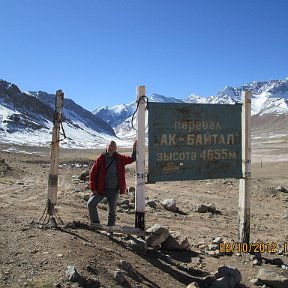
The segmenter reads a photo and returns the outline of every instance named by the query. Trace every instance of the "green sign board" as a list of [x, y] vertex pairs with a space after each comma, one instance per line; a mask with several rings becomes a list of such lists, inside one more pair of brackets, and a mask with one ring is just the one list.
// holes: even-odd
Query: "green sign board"
[[241, 123], [241, 116], [242, 104], [231, 105], [227, 104], [207, 104], [157, 103], [149, 102], [148, 109], [149, 137], [148, 182], [186, 180], [229, 178], [242, 178]]

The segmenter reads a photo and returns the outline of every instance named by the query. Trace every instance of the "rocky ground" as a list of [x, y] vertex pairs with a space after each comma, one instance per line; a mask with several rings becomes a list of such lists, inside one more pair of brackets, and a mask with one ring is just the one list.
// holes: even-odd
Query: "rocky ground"
[[[95, 231], [82, 224], [88, 223], [86, 204], [89, 193], [87, 182], [79, 179], [82, 172], [90, 168], [94, 158], [101, 152], [89, 150], [61, 150], [59, 176], [56, 220], [58, 224], [57, 229], [47, 225], [48, 217], [45, 210], [47, 201], [47, 186], [49, 170], [49, 149], [30, 147], [13, 147], [6, 145], [0, 146], [0, 246], [0, 287], [172, 287], [185, 287], [194, 282], [190, 287], [236, 287], [240, 280], [239, 287], [288, 287], [288, 243], [288, 174], [288, 161], [285, 150], [281, 155], [275, 150], [265, 148], [265, 155], [260, 152], [263, 147], [259, 144], [255, 150], [251, 183], [251, 241], [261, 253], [248, 253], [249, 248], [238, 244], [238, 210], [239, 180], [228, 179], [197, 181], [163, 182], [145, 185], [146, 203], [145, 223], [147, 231], [152, 225], [161, 235], [156, 239], [116, 233], [112, 236], [102, 231]], [[119, 199], [117, 225], [134, 227], [134, 188]], [[134, 187], [135, 165], [128, 165], [126, 171], [128, 187]], [[106, 204], [103, 202], [99, 210], [102, 222], [106, 222]], [[172, 241], [169, 246], [167, 240], [168, 235]], [[272, 156], [277, 153], [277, 162]], [[224, 266], [235, 267], [230, 270]]]

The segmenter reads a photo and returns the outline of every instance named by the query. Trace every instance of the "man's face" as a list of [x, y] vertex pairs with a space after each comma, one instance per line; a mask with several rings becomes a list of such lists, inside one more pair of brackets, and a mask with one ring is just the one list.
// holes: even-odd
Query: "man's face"
[[107, 146], [106, 150], [107, 150], [108, 155], [111, 156], [116, 152], [117, 148], [116, 143], [113, 141], [111, 141]]

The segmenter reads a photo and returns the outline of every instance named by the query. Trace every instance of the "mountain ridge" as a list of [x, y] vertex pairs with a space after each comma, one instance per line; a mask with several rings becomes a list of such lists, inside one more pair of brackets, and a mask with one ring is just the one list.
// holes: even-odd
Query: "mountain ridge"
[[[0, 142], [5, 143], [10, 143], [34, 145], [49, 145], [51, 141], [51, 131], [53, 127], [53, 118], [55, 103], [55, 95], [40, 91], [36, 92], [23, 92], [14, 84], [1, 80], [0, 81]], [[84, 148], [87, 142], [91, 146], [96, 146], [108, 141], [111, 138], [116, 138], [115, 132], [108, 123], [92, 113], [86, 110], [72, 100], [64, 98], [64, 106], [62, 112], [63, 128], [67, 136], [60, 144], [64, 147], [77, 147]]]
[[[13, 143], [33, 145], [49, 145], [51, 138], [52, 122], [55, 103], [55, 96], [42, 91], [23, 92], [14, 84], [0, 80], [0, 142], [5, 143]], [[124, 146], [136, 136], [136, 132], [132, 126], [132, 116], [136, 109], [136, 102], [132, 102], [127, 104], [121, 104], [111, 107], [99, 107], [89, 111], [83, 108], [72, 100], [68, 98], [64, 98], [63, 115], [63, 126], [66, 132], [67, 138], [62, 141], [61, 146], [69, 148], [81, 148], [104, 147], [108, 140], [114, 139], [120, 144], [117, 146]], [[233, 104], [241, 102], [241, 92], [246, 90], [251, 91], [252, 99], [251, 107], [252, 111], [252, 125], [255, 121], [256, 126], [269, 120], [283, 126], [284, 120], [279, 121], [271, 120], [280, 115], [287, 115], [283, 119], [287, 119], [288, 111], [288, 77], [284, 80], [255, 81], [238, 87], [227, 86], [215, 95], [205, 98], [193, 93], [185, 99], [179, 99], [154, 93], [147, 99], [152, 102], [219, 104]]]
[[[258, 82], [254, 81], [250, 83], [237, 87], [227, 86], [222, 90], [215, 95], [217, 96], [203, 97], [196, 94], [192, 94], [185, 99], [179, 99], [171, 97], [167, 97], [156, 93], [152, 94], [148, 101], [155, 102], [186, 103], [219, 104], [233, 104], [241, 102], [241, 91], [251, 91], [252, 105], [252, 115], [270, 113], [288, 114], [288, 78], [284, 80], [271, 80]], [[120, 106], [124, 104], [122, 104], [111, 107], [99, 107], [93, 110], [93, 113], [101, 118], [111, 124], [115, 131], [119, 131], [119, 117], [121, 121], [120, 125], [126, 122], [136, 109], [136, 102], [128, 104], [131, 111], [130, 115], [126, 111], [122, 115]], [[114, 120], [116, 115], [115, 110], [117, 110], [117, 114], [118, 116], [117, 121]]]
[[[195, 94], [190, 95], [185, 99], [179, 99], [171, 97], [167, 97], [157, 94], [153, 94], [148, 100], [152, 102], [188, 103], [199, 104], [230, 104], [241, 103], [241, 91], [251, 91], [251, 102], [252, 125], [255, 118], [255, 123], [264, 122], [258, 118], [268, 119], [267, 114], [274, 118], [278, 115], [288, 115], [288, 78], [284, 80], [273, 80], [257, 82], [256, 81], [237, 87], [226, 86], [224, 89], [217, 93], [216, 96], [211, 96], [206, 98]], [[114, 129], [116, 135], [120, 138], [125, 138], [130, 139], [135, 137], [135, 131], [133, 131], [131, 121], [132, 112], [127, 119], [127, 115], [119, 115], [119, 106], [115, 106], [106, 111], [105, 115], [102, 119], [109, 122]], [[122, 121], [120, 125], [117, 125], [117, 122], [113, 122], [114, 113], [113, 109], [117, 109], [117, 112]], [[279, 126], [285, 125], [285, 120], [277, 121]], [[136, 104], [134, 103], [134, 110], [136, 109]]]

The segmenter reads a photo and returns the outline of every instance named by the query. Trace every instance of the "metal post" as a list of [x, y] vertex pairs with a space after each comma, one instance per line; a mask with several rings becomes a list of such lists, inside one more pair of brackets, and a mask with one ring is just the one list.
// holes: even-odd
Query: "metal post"
[[61, 112], [63, 105], [64, 98], [64, 94], [61, 90], [57, 90], [55, 97], [55, 109], [53, 119], [53, 127], [51, 147], [50, 156], [50, 166], [48, 182], [48, 211], [49, 215], [53, 215], [55, 204], [56, 206], [57, 199], [58, 177], [59, 155], [59, 150], [60, 128], [62, 118], [62, 114]]
[[136, 188], [135, 197], [135, 227], [140, 229], [145, 230], [145, 108], [146, 104], [145, 95], [145, 86], [137, 86], [136, 91], [136, 96], [138, 109], [137, 114], [137, 140], [138, 140], [137, 144], [136, 177], [135, 184]]
[[242, 178], [239, 182], [239, 242], [244, 243], [249, 243], [250, 237], [250, 197], [251, 163], [251, 93], [248, 91], [243, 91], [241, 95], [243, 104], [242, 109]]

